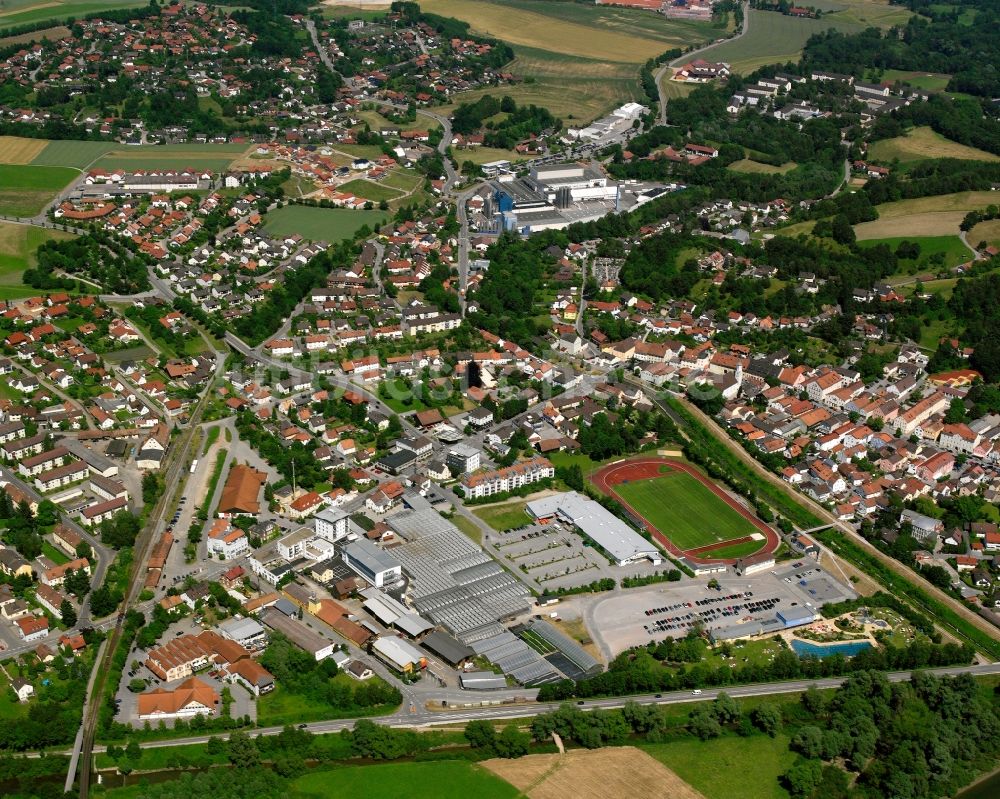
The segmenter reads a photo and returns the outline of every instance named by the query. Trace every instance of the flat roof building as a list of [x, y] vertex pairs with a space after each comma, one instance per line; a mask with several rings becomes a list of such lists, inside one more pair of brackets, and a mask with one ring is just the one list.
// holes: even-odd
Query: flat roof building
[[395, 583], [400, 579], [402, 570], [401, 565], [393, 556], [379, 548], [366, 538], [360, 538], [343, 548], [342, 555], [345, 564], [374, 586], [381, 587]]
[[621, 567], [647, 558], [654, 564], [662, 563], [662, 554], [654, 545], [636, 532], [628, 525], [597, 502], [575, 492], [565, 492], [528, 503], [527, 508], [529, 514], [542, 523], [555, 519], [574, 525], [581, 533], [596, 543]]

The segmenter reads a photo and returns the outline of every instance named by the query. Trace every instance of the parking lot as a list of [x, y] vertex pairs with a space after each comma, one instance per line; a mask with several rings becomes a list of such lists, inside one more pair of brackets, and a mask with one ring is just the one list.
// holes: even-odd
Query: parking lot
[[794, 609], [817, 612], [825, 604], [854, 598], [853, 590], [834, 580], [811, 559], [780, 566], [773, 570], [743, 577], [730, 573], [716, 576], [720, 589], [708, 588], [708, 577], [676, 583], [659, 584], [600, 598], [587, 610], [586, 617], [591, 634], [600, 639], [611, 653], [616, 654], [628, 648], [667, 638], [683, 638], [691, 629], [699, 626], [723, 639], [758, 622], [773, 622], [777, 613]]

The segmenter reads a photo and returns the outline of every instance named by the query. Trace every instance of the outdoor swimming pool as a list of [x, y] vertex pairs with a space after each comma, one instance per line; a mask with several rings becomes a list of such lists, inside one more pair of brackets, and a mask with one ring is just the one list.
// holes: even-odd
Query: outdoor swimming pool
[[822, 658], [831, 656], [835, 654], [840, 654], [846, 657], [850, 657], [872, 647], [871, 641], [852, 641], [823, 645], [819, 645], [793, 638], [791, 642], [791, 649], [800, 657], [811, 657]]

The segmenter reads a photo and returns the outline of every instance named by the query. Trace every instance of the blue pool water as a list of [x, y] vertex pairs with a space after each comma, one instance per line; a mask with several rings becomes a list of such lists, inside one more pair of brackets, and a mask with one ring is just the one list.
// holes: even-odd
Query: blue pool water
[[819, 645], [797, 639], [792, 639], [791, 645], [792, 650], [801, 657], [813, 657], [822, 658], [831, 656], [835, 654], [840, 654], [846, 657], [850, 657], [872, 647], [871, 641], [852, 641], [823, 645]]

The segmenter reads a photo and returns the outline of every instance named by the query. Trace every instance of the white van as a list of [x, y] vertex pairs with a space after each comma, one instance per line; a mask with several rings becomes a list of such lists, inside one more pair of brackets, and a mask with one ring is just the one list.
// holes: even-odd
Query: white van
[[692, 695], [693, 695], [697, 696], [702, 694], [703, 693], [701, 689], [696, 689], [692, 691]]

